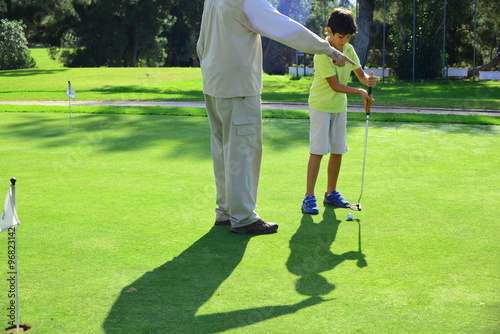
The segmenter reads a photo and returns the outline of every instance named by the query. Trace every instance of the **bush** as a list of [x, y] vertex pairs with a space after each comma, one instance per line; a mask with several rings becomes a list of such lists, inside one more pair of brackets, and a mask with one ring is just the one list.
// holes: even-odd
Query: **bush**
[[20, 21], [10, 21], [3, 18], [0, 22], [0, 70], [21, 69], [35, 67], [36, 63], [30, 54], [26, 37], [24, 33], [25, 25]]

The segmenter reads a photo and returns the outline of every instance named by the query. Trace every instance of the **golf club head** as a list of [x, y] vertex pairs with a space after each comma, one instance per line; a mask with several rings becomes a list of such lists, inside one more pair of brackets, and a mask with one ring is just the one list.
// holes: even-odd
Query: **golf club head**
[[361, 211], [362, 209], [361, 204], [359, 203], [355, 203], [357, 204], [351, 204], [347, 207], [350, 209], [356, 211]]

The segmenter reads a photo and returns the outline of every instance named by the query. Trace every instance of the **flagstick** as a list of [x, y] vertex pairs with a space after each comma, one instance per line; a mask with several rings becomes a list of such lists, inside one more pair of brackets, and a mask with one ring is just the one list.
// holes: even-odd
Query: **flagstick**
[[15, 274], [15, 285], [16, 295], [15, 299], [16, 305], [16, 324], [17, 332], [20, 332], [20, 312], [19, 307], [20, 309], [19, 302], [19, 283], [18, 264], [17, 243], [17, 229], [18, 228], [14, 227], [14, 256], [15, 262], [14, 266]]
[[[18, 264], [17, 241], [17, 230], [16, 226], [13, 227], [14, 233], [14, 260], [15, 288], [15, 292], [16, 290], [15, 297], [16, 309], [15, 313], [16, 321], [16, 328], [17, 328], [16, 332], [20, 332], [20, 322], [19, 299], [19, 285]], [[14, 209], [16, 206], [16, 195], [15, 190], [16, 178], [12, 178], [10, 179], [12, 186], [12, 198], [13, 204]]]
[[17, 234], [17, 227], [20, 223], [16, 211], [16, 178], [10, 178], [11, 183], [5, 201], [4, 209], [1, 216], [0, 225], [0, 232], [9, 230], [8, 247], [8, 265], [9, 269], [8, 273], [9, 277], [7, 280], [10, 284], [8, 297], [14, 299], [10, 301], [8, 318], [12, 320], [8, 324], [13, 326], [5, 329], [6, 331], [13, 332], [22, 332], [26, 329], [31, 328], [28, 326], [21, 326], [20, 321], [20, 313], [19, 302], [20, 298], [19, 293], [18, 253]]
[[70, 127], [69, 129], [71, 132], [72, 128], [72, 120], [71, 103], [71, 99], [75, 99], [76, 95], [76, 93], [73, 88], [70, 81], [68, 81], [68, 91], [67, 89], [66, 94], [68, 97], [69, 116]]
[[72, 128], [72, 120], [71, 105], [71, 99], [69, 96], [68, 100], [69, 110], [69, 115], [70, 129], [69, 129], [71, 132]]

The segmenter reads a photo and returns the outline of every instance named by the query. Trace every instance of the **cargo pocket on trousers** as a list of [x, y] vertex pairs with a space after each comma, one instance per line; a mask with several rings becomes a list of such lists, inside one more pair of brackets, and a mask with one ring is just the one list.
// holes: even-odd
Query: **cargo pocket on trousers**
[[255, 124], [242, 124], [240, 125], [236, 125], [236, 131], [237, 135], [242, 136], [255, 135], [257, 134], [257, 130]]
[[239, 136], [244, 136], [257, 135], [259, 131], [259, 126], [261, 117], [260, 104], [260, 99], [255, 97], [248, 97], [244, 98], [235, 98], [235, 109], [232, 116], [232, 122], [236, 129], [236, 134]]
[[236, 130], [236, 134], [240, 136], [256, 135], [257, 133], [257, 129], [259, 121], [258, 117], [256, 117], [252, 115], [242, 115], [239, 117], [233, 117], [233, 125], [235, 126]]

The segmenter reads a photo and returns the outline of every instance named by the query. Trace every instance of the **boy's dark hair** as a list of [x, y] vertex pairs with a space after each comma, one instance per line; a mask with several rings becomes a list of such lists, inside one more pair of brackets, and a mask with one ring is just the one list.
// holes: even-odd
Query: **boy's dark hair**
[[331, 14], [328, 20], [328, 26], [332, 31], [333, 34], [338, 33], [342, 35], [354, 35], [357, 31], [357, 26], [352, 12], [344, 8], [335, 8]]

